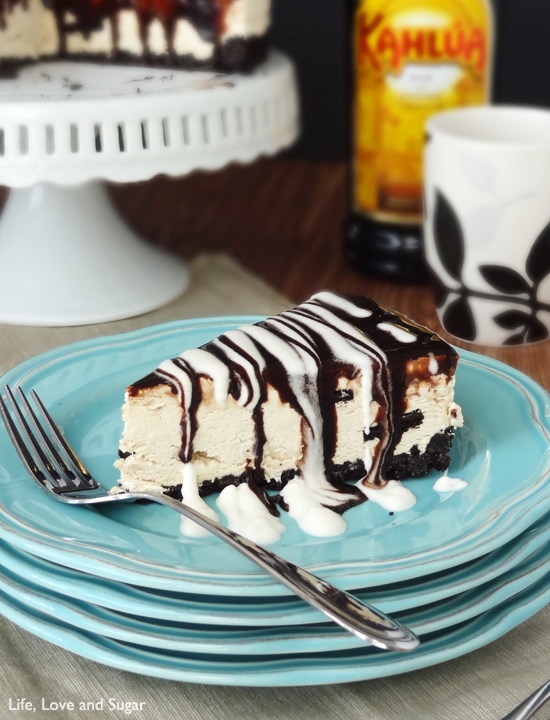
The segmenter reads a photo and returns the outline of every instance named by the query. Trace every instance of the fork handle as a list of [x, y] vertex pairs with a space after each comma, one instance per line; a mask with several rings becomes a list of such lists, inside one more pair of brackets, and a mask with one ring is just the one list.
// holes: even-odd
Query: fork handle
[[383, 649], [399, 651], [411, 651], [419, 645], [419, 641], [412, 631], [372, 606], [363, 603], [353, 596], [339, 589], [322, 579], [290, 562], [239, 534], [221, 525], [178, 500], [165, 496], [142, 493], [127, 493], [129, 498], [150, 500], [170, 507], [209, 531], [235, 548], [304, 600], [319, 610], [335, 622], [364, 641]]
[[548, 681], [536, 690], [524, 701], [510, 713], [505, 716], [502, 720], [527, 720], [533, 716], [550, 698], [550, 681]]

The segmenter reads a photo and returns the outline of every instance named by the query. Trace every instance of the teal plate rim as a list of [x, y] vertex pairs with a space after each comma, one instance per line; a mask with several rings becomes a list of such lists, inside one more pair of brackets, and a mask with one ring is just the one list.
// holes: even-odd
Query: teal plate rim
[[77, 628], [32, 609], [0, 592], [0, 612], [9, 620], [35, 635], [64, 649], [88, 659], [120, 670], [162, 679], [212, 685], [259, 687], [274, 687], [335, 684], [382, 678], [431, 666], [454, 659], [481, 648], [501, 637], [545, 607], [550, 601], [550, 586], [546, 577], [493, 608], [469, 620], [434, 633], [424, 638], [419, 648], [411, 653], [386, 652], [367, 647], [331, 652], [301, 653], [278, 655], [219, 655], [163, 651], [118, 641]]
[[[156, 620], [146, 616], [134, 616], [106, 609], [75, 596], [69, 597], [37, 585], [26, 578], [0, 567], [0, 592], [30, 609], [56, 619], [61, 618], [65, 624], [83, 631], [135, 645], [174, 652], [219, 655], [257, 655], [268, 656], [288, 654], [336, 651], [365, 648], [365, 643], [332, 623], [319, 622], [325, 618], [318, 612], [318, 622], [314, 624], [290, 626], [283, 620], [277, 625], [269, 627], [228, 626], [219, 621], [208, 625], [194, 624], [183, 611], [179, 621]], [[498, 606], [517, 594], [544, 582], [550, 590], [550, 559], [547, 547], [542, 547], [502, 574], [472, 589], [421, 607], [407, 609], [393, 616], [412, 630], [421, 638], [462, 623]]]
[[[514, 538], [543, 515], [550, 506], [550, 396], [529, 377], [496, 360], [462, 350], [456, 395], [467, 422], [455, 439], [451, 474], [467, 479], [468, 487], [460, 493], [437, 494], [433, 489], [435, 474], [408, 484], [419, 500], [412, 510], [392, 516], [368, 502], [346, 513], [349, 527], [345, 535], [330, 539], [308, 538], [285, 516], [286, 531], [274, 550], [346, 588], [372, 587], [442, 571], [485, 554]], [[0, 537], [18, 548], [57, 563], [101, 577], [161, 589], [223, 595], [277, 595], [289, 592], [228, 547], [211, 538], [191, 539], [180, 536], [175, 513], [157, 506], [124, 505], [106, 512], [60, 505], [29, 481], [2, 428], [0, 432]], [[119, 335], [96, 338], [55, 349], [31, 359], [5, 373], [0, 382], [36, 388], [91, 471], [107, 485], [117, 483], [113, 465], [121, 427], [119, 413], [124, 387], [166, 358], [207, 341], [227, 329], [262, 319], [254, 315], [180, 320]]]
[[[304, 625], [318, 623], [320, 618], [319, 612], [296, 597], [230, 598], [158, 591], [101, 579], [24, 553], [0, 541], [0, 565], [15, 577], [24, 578], [27, 583], [69, 598], [77, 597], [83, 602], [128, 615], [174, 623], [183, 621], [197, 625], [221, 624], [236, 627], [260, 627]], [[444, 572], [426, 576], [418, 580], [355, 591], [357, 597], [391, 614], [426, 606], [476, 589], [525, 564], [534, 554], [550, 552], [550, 513], [504, 546], [478, 559]]]

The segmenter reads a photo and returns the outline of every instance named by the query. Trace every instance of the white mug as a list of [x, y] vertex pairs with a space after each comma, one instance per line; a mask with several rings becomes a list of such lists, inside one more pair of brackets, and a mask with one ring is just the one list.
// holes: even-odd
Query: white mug
[[425, 201], [424, 238], [426, 259], [433, 275], [438, 316], [443, 327], [448, 333], [460, 339], [486, 345], [517, 345], [543, 341], [550, 337], [550, 111], [523, 107], [481, 106], [443, 112], [435, 115], [427, 121], [424, 163], [424, 183]]

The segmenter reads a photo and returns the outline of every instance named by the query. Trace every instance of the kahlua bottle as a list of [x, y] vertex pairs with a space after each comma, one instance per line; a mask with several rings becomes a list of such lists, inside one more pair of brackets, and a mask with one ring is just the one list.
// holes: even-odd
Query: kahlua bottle
[[490, 101], [494, 34], [494, 15], [491, 0], [355, 0], [352, 15], [354, 88], [351, 175], [352, 211], [345, 225], [345, 249], [349, 261], [361, 271], [407, 281], [425, 281], [427, 277], [422, 245], [422, 165], [425, 121], [434, 113], [458, 107], [484, 104]]

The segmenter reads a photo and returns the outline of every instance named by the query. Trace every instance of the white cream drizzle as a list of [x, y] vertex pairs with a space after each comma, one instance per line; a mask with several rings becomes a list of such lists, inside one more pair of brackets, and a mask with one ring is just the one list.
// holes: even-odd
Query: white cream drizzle
[[217, 506], [225, 516], [230, 529], [261, 545], [268, 545], [277, 542], [285, 531], [285, 527], [279, 518], [272, 515], [264, 504], [249, 487], [245, 482], [237, 486], [229, 485], [222, 490], [217, 499]]
[[[364, 430], [367, 434], [374, 419], [371, 415], [372, 388], [374, 377], [373, 364], [380, 361], [380, 357], [385, 358], [379, 348], [362, 333], [350, 324], [337, 318], [327, 309], [318, 307], [307, 302], [302, 306], [317, 314], [317, 318], [300, 315], [300, 324], [310, 328], [322, 337], [329, 344], [335, 359], [344, 363], [353, 363], [361, 373], [361, 387], [364, 418]], [[364, 463], [367, 474], [372, 471], [373, 461], [370, 447], [365, 445]], [[325, 470], [324, 466], [314, 468], [312, 474], [304, 475], [304, 479], [325, 477]], [[342, 331], [356, 340], [362, 346], [356, 347], [351, 339], [343, 336]], [[320, 411], [316, 425], [322, 433]], [[372, 347], [372, 354], [368, 354], [364, 346]], [[319, 480], [314, 480], [317, 485]], [[330, 325], [336, 326], [338, 330]]]
[[[177, 381], [175, 386], [177, 390], [179, 399], [183, 410], [181, 423], [186, 427], [185, 434], [187, 438], [191, 438], [191, 421], [190, 406], [193, 396], [193, 384], [188, 372], [179, 367], [174, 361], [168, 360], [160, 364], [157, 370], [159, 374], [164, 375], [168, 378], [173, 378]], [[188, 453], [189, 448], [183, 448], [183, 453]]]
[[[238, 402], [241, 406], [245, 406], [249, 405], [254, 406], [259, 403], [261, 394], [261, 389], [252, 363], [242, 354], [216, 339], [212, 344], [222, 350], [231, 362], [235, 363], [241, 366], [249, 382], [241, 382], [240, 391]], [[236, 335], [240, 338], [242, 334], [237, 331], [226, 332], [226, 337], [230, 337]]]
[[[251, 372], [249, 379], [252, 386], [252, 394], [246, 404], [253, 407], [260, 402], [262, 390], [259, 380], [250, 361], [246, 361], [246, 356], [250, 357], [257, 366], [259, 374], [265, 369], [266, 361], [264, 357], [259, 349], [246, 334], [246, 326], [234, 330], [228, 331], [225, 336], [243, 351], [242, 352], [234, 351], [237, 361], [241, 366], [249, 368]], [[226, 352], [226, 345], [224, 349]]]
[[[183, 467], [181, 496], [183, 502], [191, 508], [217, 522], [219, 521], [218, 515], [199, 495], [196, 476], [192, 463], [185, 463]], [[182, 534], [191, 537], [203, 537], [208, 535], [209, 531], [188, 518], [181, 516], [180, 523], [180, 530]]]
[[280, 494], [288, 507], [288, 513], [305, 533], [319, 537], [330, 537], [342, 534], [347, 528], [347, 524], [343, 517], [334, 511], [323, 506], [327, 499], [322, 493], [310, 487], [298, 477], [289, 481]]
[[180, 357], [196, 372], [212, 377], [214, 390], [214, 397], [217, 404], [222, 408], [226, 406], [229, 389], [230, 375], [229, 366], [211, 353], [199, 348], [186, 350]]
[[446, 475], [443, 475], [434, 483], [433, 488], [436, 492], [443, 493], [453, 492], [460, 491], [464, 489], [469, 485], [464, 479], [450, 477]]
[[316, 300], [323, 303], [331, 305], [336, 308], [343, 310], [348, 314], [354, 317], [362, 318], [371, 317], [372, 315], [372, 311], [366, 308], [361, 308], [353, 302], [343, 297], [328, 291], [322, 291], [313, 295], [308, 302], [314, 301]]
[[431, 375], [437, 375], [439, 371], [439, 364], [436, 358], [433, 353], [429, 353], [429, 359], [428, 368]]
[[[266, 328], [254, 325], [242, 330], [279, 359], [284, 365], [288, 373], [289, 385], [299, 404], [305, 420], [302, 424], [305, 451], [301, 464], [302, 481], [312, 486], [331, 487], [326, 475], [322, 426], [322, 416], [317, 392], [311, 392], [311, 388], [316, 386], [319, 366], [316, 357], [298, 344], [291, 344]], [[285, 327], [287, 338], [296, 334], [293, 330]], [[271, 325], [277, 321], [270, 320]]]
[[384, 322], [382, 323], [378, 323], [377, 327], [381, 330], [388, 333], [394, 337], [397, 341], [405, 343], [411, 343], [416, 342], [417, 336], [410, 332], [392, 323]]
[[359, 483], [357, 485], [367, 497], [369, 501], [375, 502], [389, 512], [402, 512], [411, 509], [416, 503], [416, 496], [398, 480], [390, 480], [383, 486], [377, 488]]

